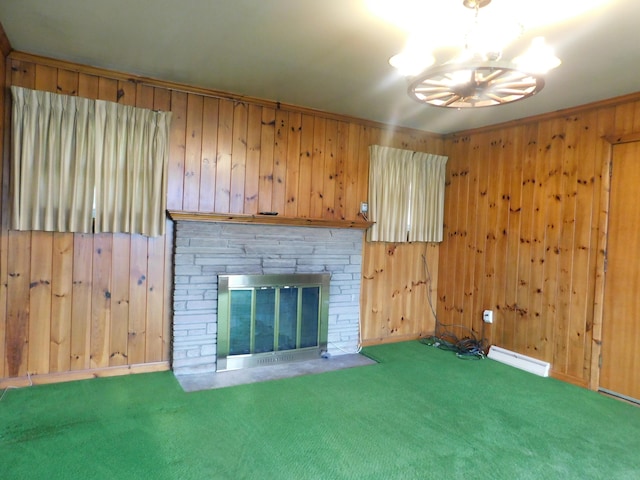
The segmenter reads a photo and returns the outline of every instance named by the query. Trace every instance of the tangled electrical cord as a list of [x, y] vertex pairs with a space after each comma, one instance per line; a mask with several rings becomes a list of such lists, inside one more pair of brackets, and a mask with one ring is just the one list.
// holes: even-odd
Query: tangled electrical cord
[[[482, 326], [481, 338], [478, 339], [472, 329], [464, 325], [458, 324], [442, 324], [439, 320], [433, 305], [430, 294], [427, 294], [428, 302], [435, 320], [435, 331], [433, 336], [427, 337], [420, 340], [423, 344], [449, 351], [455, 352], [456, 356], [461, 359], [481, 359], [485, 358], [486, 341], [484, 338], [484, 322]], [[456, 328], [465, 330], [469, 332], [469, 336], [460, 339], [451, 331], [447, 328]], [[426, 258], [423, 254], [422, 257], [429, 289], [431, 285], [431, 277]]]

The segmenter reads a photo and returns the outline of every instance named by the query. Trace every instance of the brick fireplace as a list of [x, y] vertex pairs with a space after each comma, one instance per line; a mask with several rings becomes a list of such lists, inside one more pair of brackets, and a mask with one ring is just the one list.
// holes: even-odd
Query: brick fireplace
[[342, 228], [307, 226], [246, 224], [221, 221], [200, 221], [197, 217], [181, 220], [179, 215], [175, 215], [175, 232], [172, 359], [172, 368], [176, 374], [216, 372], [218, 291], [218, 275], [330, 273], [328, 335], [328, 352], [332, 355], [356, 353], [359, 343], [359, 318], [363, 230], [358, 228]]

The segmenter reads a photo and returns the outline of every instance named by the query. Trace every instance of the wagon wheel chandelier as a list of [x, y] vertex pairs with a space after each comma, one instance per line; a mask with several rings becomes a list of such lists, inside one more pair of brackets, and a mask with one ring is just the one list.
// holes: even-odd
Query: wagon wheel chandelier
[[[444, 64], [424, 70], [420, 73], [409, 76], [408, 94], [413, 100], [433, 106], [459, 109], [502, 105], [530, 97], [541, 91], [545, 84], [543, 74], [559, 65], [560, 61], [553, 53], [541, 37], [536, 38], [527, 52], [511, 61], [502, 60], [501, 46], [497, 47], [485, 38], [487, 32], [479, 21], [479, 10], [489, 4], [492, 0], [463, 0], [464, 7], [475, 10], [474, 23], [465, 36], [465, 47], [462, 55]], [[407, 62], [415, 59], [403, 52], [390, 59], [391, 65], [401, 69]]]

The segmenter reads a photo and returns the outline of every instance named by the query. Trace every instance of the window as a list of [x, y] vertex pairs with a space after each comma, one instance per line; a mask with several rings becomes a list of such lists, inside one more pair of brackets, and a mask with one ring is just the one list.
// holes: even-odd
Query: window
[[373, 145], [370, 149], [369, 202], [370, 220], [376, 223], [367, 231], [367, 240], [372, 241], [399, 242], [441, 242], [443, 237], [444, 193], [445, 173], [447, 157], [443, 156]]
[[95, 232], [114, 232], [137, 233], [152, 236], [164, 234], [170, 112], [159, 112], [108, 102], [33, 90], [13, 86], [11, 174], [12, 190], [12, 205], [11, 228], [18, 230], [36, 230], [91, 233], [95, 207]]

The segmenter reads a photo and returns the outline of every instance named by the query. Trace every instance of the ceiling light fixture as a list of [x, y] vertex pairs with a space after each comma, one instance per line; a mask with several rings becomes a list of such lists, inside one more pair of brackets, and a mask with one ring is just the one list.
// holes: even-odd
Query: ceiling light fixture
[[434, 56], [417, 47], [417, 42], [410, 42], [405, 50], [389, 60], [390, 64], [398, 69], [410, 79], [408, 92], [410, 97], [420, 102], [439, 107], [460, 108], [469, 108], [502, 105], [527, 98], [541, 91], [545, 84], [542, 75], [552, 68], [556, 67], [561, 63], [541, 37], [534, 39], [531, 48], [511, 61], [502, 60], [502, 50], [504, 46], [522, 34], [523, 28], [519, 25], [514, 26], [501, 22], [498, 26], [479, 19], [480, 9], [488, 5], [492, 0], [463, 0], [463, 6], [474, 11], [473, 23], [465, 35], [464, 48], [462, 54], [446, 63], [435, 67], [430, 67], [434, 62]]

